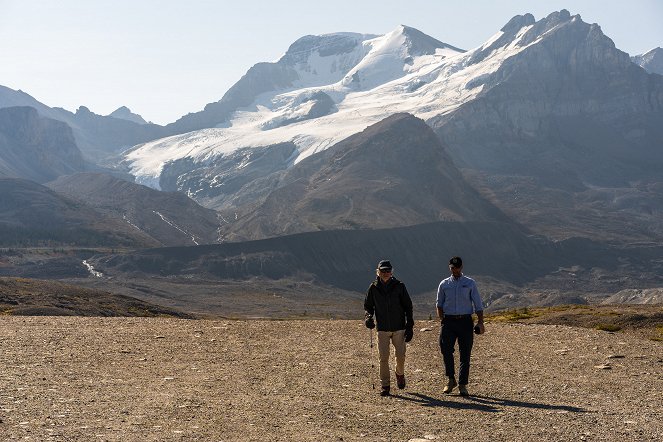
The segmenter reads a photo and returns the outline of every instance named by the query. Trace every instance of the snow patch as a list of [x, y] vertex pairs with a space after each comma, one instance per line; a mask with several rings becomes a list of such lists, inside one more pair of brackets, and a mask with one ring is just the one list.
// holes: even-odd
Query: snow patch
[[100, 272], [96, 271], [92, 265], [87, 262], [87, 260], [83, 260], [82, 263], [87, 269], [90, 274], [95, 277], [99, 278], [103, 277], [103, 274]]

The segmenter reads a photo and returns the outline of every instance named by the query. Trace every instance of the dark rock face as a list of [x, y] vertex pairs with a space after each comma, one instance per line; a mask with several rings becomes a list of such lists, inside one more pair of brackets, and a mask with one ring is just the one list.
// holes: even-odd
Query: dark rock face
[[279, 175], [256, 181], [253, 188], [263, 188], [262, 193], [251, 193], [249, 188], [238, 189], [238, 194], [251, 201], [242, 206], [237, 197], [232, 207], [223, 211], [227, 220], [234, 213], [238, 219], [221, 227], [229, 240], [267, 237], [300, 232], [338, 228], [369, 229], [411, 225], [442, 220], [471, 221], [506, 220], [500, 211], [485, 200], [466, 182], [433, 132], [423, 121], [408, 114], [397, 114], [317, 154], [305, 159]]
[[65, 124], [56, 120], [40, 117], [35, 109], [30, 107], [12, 107], [0, 109], [0, 176], [30, 179], [39, 182], [46, 182], [59, 176], [85, 170], [87, 166], [75, 142], [71, 129]]
[[216, 212], [202, 207], [182, 193], [174, 192], [162, 192], [137, 184], [116, 178], [107, 174], [86, 173], [62, 177], [48, 184], [50, 188], [61, 194], [82, 202], [94, 208], [108, 217], [115, 218], [117, 222], [129, 225], [138, 231], [153, 238], [158, 244], [172, 246], [216, 243], [218, 235], [217, 231], [219, 222]]

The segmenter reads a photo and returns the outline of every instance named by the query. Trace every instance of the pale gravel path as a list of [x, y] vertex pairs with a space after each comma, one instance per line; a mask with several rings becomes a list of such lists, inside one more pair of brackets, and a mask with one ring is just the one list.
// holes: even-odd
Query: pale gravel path
[[[442, 395], [443, 377], [437, 342], [438, 323], [418, 320], [407, 361], [408, 388], [395, 397], [381, 399], [372, 388], [377, 369], [371, 367], [368, 330], [358, 321], [227, 321], [130, 318], [0, 317], [0, 441], [234, 441], [238, 440], [403, 441], [418, 438], [443, 441], [479, 440], [488, 441], [654, 441], [663, 440], [663, 344], [633, 336], [557, 326], [488, 324], [488, 334], [476, 339], [470, 388], [472, 398]], [[611, 370], [594, 368], [610, 361]]]

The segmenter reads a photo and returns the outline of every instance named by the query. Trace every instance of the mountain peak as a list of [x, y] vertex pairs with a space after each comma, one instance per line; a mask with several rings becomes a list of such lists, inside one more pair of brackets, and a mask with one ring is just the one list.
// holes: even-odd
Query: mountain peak
[[[598, 25], [585, 23], [579, 15], [571, 15], [568, 10], [564, 9], [552, 13], [537, 22], [531, 14], [519, 15], [514, 17], [496, 34], [491, 39], [472, 54], [470, 64], [479, 63], [498, 50], [503, 51], [517, 49], [523, 49], [537, 42], [554, 38], [562, 38], [568, 40], [567, 43], [573, 43], [569, 40], [589, 39], [600, 46], [602, 53], [605, 49], [614, 50], [614, 43], [603, 33]], [[616, 56], [621, 60], [623, 56]]]
[[376, 35], [345, 32], [318, 35], [307, 35], [300, 38], [290, 45], [290, 46], [279, 62], [290, 65], [307, 62], [311, 56], [316, 53], [321, 57], [326, 57], [350, 53], [365, 40], [377, 37]]
[[428, 55], [434, 55], [438, 49], [451, 49], [458, 52], [466, 52], [463, 50], [452, 46], [446, 43], [440, 41], [418, 30], [418, 29], [401, 24], [391, 33], [403, 35], [406, 39], [406, 44], [408, 45], [409, 55], [413, 56]]
[[658, 74], [663, 75], [663, 48], [657, 47], [643, 54], [631, 57], [632, 61], [640, 66], [650, 73], [654, 73]]
[[121, 106], [110, 114], [107, 116], [111, 117], [131, 121], [138, 124], [147, 124], [147, 122], [139, 115], [131, 112], [129, 108], [125, 106]]
[[501, 32], [508, 34], [514, 35], [521, 29], [526, 26], [533, 25], [536, 21], [533, 15], [528, 13], [524, 15], [517, 15], [512, 18], [502, 29], [501, 27]]

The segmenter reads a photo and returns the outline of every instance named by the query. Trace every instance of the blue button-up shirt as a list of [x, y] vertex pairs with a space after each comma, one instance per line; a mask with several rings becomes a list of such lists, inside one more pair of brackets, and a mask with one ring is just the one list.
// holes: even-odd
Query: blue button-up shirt
[[480, 294], [474, 280], [466, 276], [462, 275], [457, 279], [451, 276], [443, 280], [438, 286], [436, 305], [443, 310], [445, 314], [454, 315], [460, 315], [471, 314], [478, 311], [483, 311], [483, 306]]

